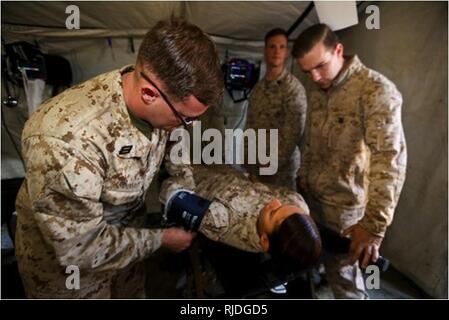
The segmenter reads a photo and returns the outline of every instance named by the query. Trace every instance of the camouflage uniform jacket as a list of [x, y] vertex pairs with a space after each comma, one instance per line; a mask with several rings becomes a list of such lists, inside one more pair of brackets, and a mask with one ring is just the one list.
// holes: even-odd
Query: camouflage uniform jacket
[[[20, 270], [26, 287], [33, 288], [32, 296], [42, 292], [59, 297], [94, 297], [107, 286], [115, 272], [143, 259], [160, 247], [162, 238], [162, 231], [141, 228], [141, 224], [133, 225], [141, 211], [145, 193], [160, 165], [165, 152], [168, 133], [155, 128], [148, 137], [132, 125], [124, 100], [120, 71], [116, 70], [96, 77], [72, 88], [45, 102], [31, 117], [26, 124], [22, 136], [23, 153], [27, 167], [27, 173], [16, 202], [18, 217], [16, 244]], [[71, 293], [65, 286], [66, 277], [65, 266], [74, 265], [79, 268], [81, 277], [81, 289]]]
[[[299, 206], [305, 214], [309, 214], [309, 209], [301, 195], [286, 188], [252, 182], [240, 172], [225, 165], [206, 166], [196, 165], [193, 169], [194, 191], [200, 196], [213, 201], [202, 221], [198, 231], [213, 240], [221, 242], [245, 251], [254, 252], [262, 252], [259, 235], [257, 229], [257, 222], [261, 209], [272, 200], [276, 198], [280, 200], [282, 204]], [[172, 177], [163, 182], [160, 198], [163, 203], [170, 193], [181, 188], [191, 189], [192, 185], [191, 181], [172, 173]]]
[[348, 67], [338, 76], [329, 92], [314, 89], [309, 96], [309, 111], [306, 129], [306, 143], [299, 175], [301, 183], [306, 188], [307, 192], [323, 203], [340, 209], [342, 219], [346, 219], [345, 214], [359, 208], [364, 216], [359, 223], [374, 235], [383, 236], [387, 227], [392, 221], [393, 215], [405, 178], [407, 157], [405, 140], [401, 120], [402, 96], [393, 83], [384, 76], [364, 66], [356, 56], [349, 57]]
[[[283, 73], [276, 79], [271, 81], [263, 79], [257, 83], [252, 92], [250, 100], [247, 118], [246, 129], [250, 128], [255, 129], [278, 129], [278, 167], [279, 171], [297, 171], [300, 159], [299, 144], [304, 131], [305, 124], [307, 103], [305, 89], [297, 78], [284, 69]], [[251, 173], [258, 175], [258, 171], [250, 170]], [[267, 143], [267, 154], [269, 154], [269, 143]]]

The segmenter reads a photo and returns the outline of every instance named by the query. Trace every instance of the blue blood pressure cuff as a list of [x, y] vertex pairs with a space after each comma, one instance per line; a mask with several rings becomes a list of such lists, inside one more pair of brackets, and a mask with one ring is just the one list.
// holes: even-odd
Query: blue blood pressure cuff
[[197, 231], [205, 213], [212, 202], [195, 194], [194, 192], [187, 190], [178, 190], [171, 195], [170, 195], [167, 201], [165, 209], [165, 218], [168, 225], [175, 225], [182, 226], [189, 231]]

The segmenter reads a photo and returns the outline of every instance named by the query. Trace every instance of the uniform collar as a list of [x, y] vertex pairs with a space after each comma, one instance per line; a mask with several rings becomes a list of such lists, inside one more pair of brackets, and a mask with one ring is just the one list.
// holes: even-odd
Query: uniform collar
[[[139, 118], [130, 110], [128, 106], [126, 106], [129, 115], [130, 121], [134, 127], [136, 127], [139, 131], [145, 135], [145, 136], [150, 137], [153, 130], [154, 129], [151, 124], [144, 120]], [[119, 72], [121, 77], [122, 76], [129, 72], [131, 72], [135, 70], [135, 66], [133, 65], [128, 65], [123, 67], [122, 67]]]
[[276, 78], [272, 80], [270, 80], [268, 81], [264, 76], [264, 83], [266, 86], [270, 86], [274, 84], [281, 84], [287, 75], [288, 73], [286, 69], [287, 68], [284, 68], [281, 74]]
[[147, 154], [149, 146], [148, 141], [156, 143], [159, 136], [159, 131], [151, 129], [151, 132], [145, 131], [147, 132], [142, 131], [135, 123], [136, 116], [132, 115], [125, 102], [123, 91], [122, 74], [132, 71], [134, 67], [131, 64], [114, 72], [114, 83], [112, 92], [116, 92], [118, 95], [117, 99], [113, 98], [113, 102], [117, 103], [119, 111], [118, 111], [122, 118], [126, 123], [128, 130], [125, 130], [122, 135], [115, 140], [115, 148], [117, 156], [124, 158], [128, 158], [141, 157]]
[[120, 75], [123, 76], [123, 74], [134, 71], [135, 68], [134, 65], [129, 65], [122, 67], [119, 72], [120, 72]]
[[342, 84], [357, 71], [363, 66], [357, 55], [353, 55], [349, 56], [345, 56], [345, 62], [346, 66], [344, 68], [333, 82], [331, 87], [336, 87]]
[[130, 116], [131, 123], [142, 133], [146, 136], [148, 137], [152, 135], [151, 134], [153, 130], [153, 126], [148, 122], [143, 120], [138, 117], [128, 108], [127, 108], [129, 116]]

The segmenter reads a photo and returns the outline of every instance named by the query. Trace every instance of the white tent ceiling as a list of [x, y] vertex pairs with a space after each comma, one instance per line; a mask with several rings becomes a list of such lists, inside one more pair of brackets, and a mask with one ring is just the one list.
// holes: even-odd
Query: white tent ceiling
[[[33, 2], [2, 2], [2, 22], [3, 32], [6, 36], [10, 34], [32, 36], [38, 39], [44, 37], [64, 37], [129, 36], [141, 36], [159, 20], [168, 18], [171, 16], [182, 17], [199, 26], [210, 35], [237, 40], [250, 41], [262, 41], [267, 30], [277, 27], [289, 29], [309, 5], [311, 1], [283, 2], [264, 1], [260, 2], [251, 1], [239, 2], [235, 1], [227, 2], [170, 2], [80, 2]], [[65, 21], [68, 15], [65, 11], [67, 6], [73, 4], [78, 5], [80, 12], [80, 30], [66, 30]], [[301, 30], [319, 21], [316, 13], [313, 9], [296, 30], [291, 34], [290, 39], [294, 39]]]

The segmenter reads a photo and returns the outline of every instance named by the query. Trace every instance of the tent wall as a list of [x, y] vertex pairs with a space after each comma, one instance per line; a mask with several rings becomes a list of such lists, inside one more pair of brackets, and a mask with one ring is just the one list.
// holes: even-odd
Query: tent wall
[[[382, 2], [377, 4], [380, 10], [380, 30], [368, 30], [365, 25], [366, 14], [362, 13], [358, 26], [338, 32], [347, 54], [356, 53], [365, 65], [384, 74], [396, 84], [403, 97], [402, 116], [408, 151], [407, 177], [395, 215], [393, 223], [389, 229], [380, 252], [390, 259], [395, 267], [417, 283], [430, 296], [442, 298], [447, 296], [447, 280], [448, 266], [447, 246], [448, 242], [447, 171], [447, 103], [448, 89], [447, 74], [448, 67], [447, 44], [447, 3], [441, 2], [412, 3], [408, 2]], [[298, 77], [305, 78], [298, 71]], [[308, 87], [310, 82], [306, 80]]]

